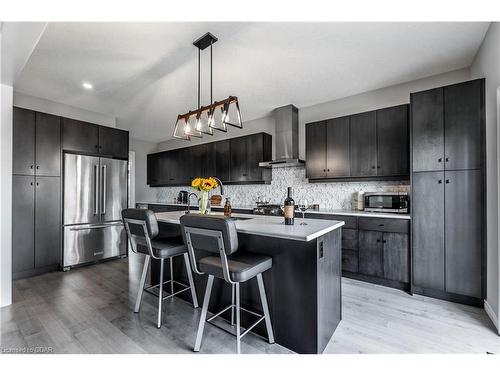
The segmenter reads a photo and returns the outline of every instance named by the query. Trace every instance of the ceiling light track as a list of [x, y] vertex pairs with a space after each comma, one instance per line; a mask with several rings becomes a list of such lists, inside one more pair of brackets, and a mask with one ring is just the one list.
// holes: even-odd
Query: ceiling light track
[[[210, 33], [207, 33], [193, 43], [198, 49], [198, 98], [197, 109], [188, 111], [187, 113], [178, 115], [172, 136], [173, 138], [187, 140], [191, 140], [191, 137], [202, 138], [204, 134], [213, 135], [213, 129], [227, 133], [227, 125], [242, 129], [242, 123], [238, 100], [237, 96], [232, 96], [220, 101], [213, 101], [213, 45], [218, 39]], [[201, 51], [208, 47], [210, 47], [210, 104], [206, 106], [201, 106]]]

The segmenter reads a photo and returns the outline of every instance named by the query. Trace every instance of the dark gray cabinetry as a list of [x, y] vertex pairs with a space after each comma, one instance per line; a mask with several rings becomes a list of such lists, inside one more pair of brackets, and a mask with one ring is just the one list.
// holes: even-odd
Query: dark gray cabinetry
[[383, 109], [377, 111], [377, 175], [388, 176], [409, 175], [409, 157], [408, 116], [408, 105], [402, 105]]
[[306, 178], [313, 179], [326, 178], [326, 121], [320, 121], [306, 125]]
[[259, 162], [271, 159], [271, 136], [263, 132], [241, 137], [163, 152], [147, 155], [147, 181], [150, 186], [182, 186], [189, 185], [194, 177], [203, 176], [215, 176], [225, 183], [230, 184], [261, 183], [269, 183], [271, 178], [271, 170], [259, 167]]
[[63, 149], [65, 150], [84, 153], [95, 154], [99, 154], [99, 126], [94, 124], [67, 118], [62, 118], [63, 128]]
[[326, 126], [326, 174], [327, 178], [347, 177], [350, 176], [350, 150], [349, 146], [350, 142], [350, 119], [348, 115], [344, 117], [328, 120]]
[[382, 232], [359, 230], [359, 273], [371, 276], [384, 277], [382, 249]]
[[40, 176], [60, 176], [61, 172], [61, 134], [60, 117], [48, 114], [37, 112], [36, 115], [36, 168], [36, 174]]
[[13, 174], [30, 175], [35, 175], [35, 123], [36, 113], [30, 110], [14, 107], [13, 112]]
[[377, 154], [376, 131], [376, 112], [372, 111], [353, 115], [350, 117], [350, 132], [351, 136], [350, 149], [350, 162], [351, 176], [355, 177], [376, 176], [377, 174]]
[[414, 172], [421, 171], [427, 171], [442, 170], [444, 167], [444, 144], [443, 121], [443, 88], [439, 88], [411, 94], [412, 128], [412, 134], [413, 154], [412, 160]]
[[484, 251], [484, 199], [485, 195], [484, 174], [484, 79], [479, 79], [417, 93], [411, 95], [412, 119], [412, 164], [413, 168], [412, 179], [412, 233], [413, 291], [417, 293], [458, 302], [481, 306], [483, 302], [485, 270]]
[[406, 178], [409, 174], [409, 141], [408, 118], [408, 105], [401, 105], [367, 112], [306, 124], [306, 177], [312, 182], [319, 182], [325, 180], [365, 180], [369, 178], [382, 179], [393, 179]]
[[12, 183], [13, 187], [12, 196], [12, 264], [14, 279], [19, 274], [25, 271], [33, 270], [34, 266], [34, 211], [35, 207], [34, 202], [35, 198], [34, 193], [34, 183], [35, 178], [31, 176], [14, 175]]
[[61, 221], [60, 220], [60, 178], [54, 177], [36, 177], [35, 190], [35, 217], [34, 215], [35, 228], [34, 267], [39, 268], [51, 266], [58, 266], [60, 253], [59, 249]]
[[422, 287], [440, 290], [444, 290], [444, 274], [445, 270], [444, 263], [445, 259], [444, 252], [444, 172], [421, 172], [413, 174], [412, 185], [412, 233], [413, 255], [413, 283]]
[[410, 268], [409, 245], [409, 239], [407, 234], [397, 233], [384, 233], [382, 242], [383, 244], [383, 274], [386, 279], [409, 283], [410, 279], [409, 266]]
[[108, 127], [103, 126], [99, 126], [99, 154], [105, 156], [109, 156], [124, 159], [128, 159], [129, 145], [129, 132], [124, 130]]
[[462, 171], [445, 171], [445, 228], [444, 232], [445, 246], [446, 292], [481, 298], [481, 279], [482, 255], [481, 251], [482, 235], [482, 178], [480, 170], [466, 170]]

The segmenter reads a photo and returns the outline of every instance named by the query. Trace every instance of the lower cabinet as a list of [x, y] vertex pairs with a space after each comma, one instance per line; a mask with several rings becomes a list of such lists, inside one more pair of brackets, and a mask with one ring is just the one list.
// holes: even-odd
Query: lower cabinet
[[382, 236], [382, 232], [360, 230], [359, 233], [359, 273], [366, 275], [380, 277], [384, 277], [383, 260]]
[[60, 232], [61, 224], [60, 220], [61, 214], [60, 208], [61, 200], [59, 177], [49, 177], [13, 175], [12, 251], [13, 278], [16, 279], [30, 276], [50, 270], [58, 268], [60, 255]]

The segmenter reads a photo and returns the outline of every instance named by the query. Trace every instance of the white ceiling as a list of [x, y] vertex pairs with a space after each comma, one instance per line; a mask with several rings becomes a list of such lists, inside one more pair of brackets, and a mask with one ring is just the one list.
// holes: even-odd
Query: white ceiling
[[[118, 127], [130, 130], [133, 137], [156, 142], [168, 140], [177, 115], [196, 106], [197, 50], [191, 43], [208, 30], [220, 39], [214, 46], [214, 100], [233, 95], [239, 96], [243, 120], [250, 120], [267, 115], [275, 107], [292, 103], [299, 108], [399, 83], [470, 66], [487, 30], [489, 23], [458, 23], [50, 23], [14, 86], [17, 91], [117, 117]], [[208, 48], [202, 55], [202, 76], [208, 78]], [[80, 86], [84, 80], [94, 84], [93, 91], [86, 91]], [[208, 100], [208, 81], [203, 81], [204, 103]]]

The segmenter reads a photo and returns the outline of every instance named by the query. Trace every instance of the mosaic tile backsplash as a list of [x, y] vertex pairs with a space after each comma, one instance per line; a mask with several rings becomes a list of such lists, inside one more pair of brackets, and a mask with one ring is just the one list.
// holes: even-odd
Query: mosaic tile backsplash
[[[351, 182], [309, 183], [305, 176], [305, 167], [292, 167], [290, 168], [276, 168], [272, 170], [272, 182], [268, 185], [225, 185], [225, 197], [230, 197], [233, 207], [253, 207], [258, 199], [260, 197], [273, 203], [281, 203], [285, 199], [288, 185], [293, 188], [293, 197], [296, 202], [300, 199], [307, 199], [311, 204], [316, 203], [320, 205], [320, 209], [352, 209], [353, 194], [358, 191], [370, 192], [387, 191], [409, 191], [409, 181], [387, 181]], [[157, 202], [173, 203], [180, 190], [195, 191], [190, 187], [164, 187], [156, 189]]]

